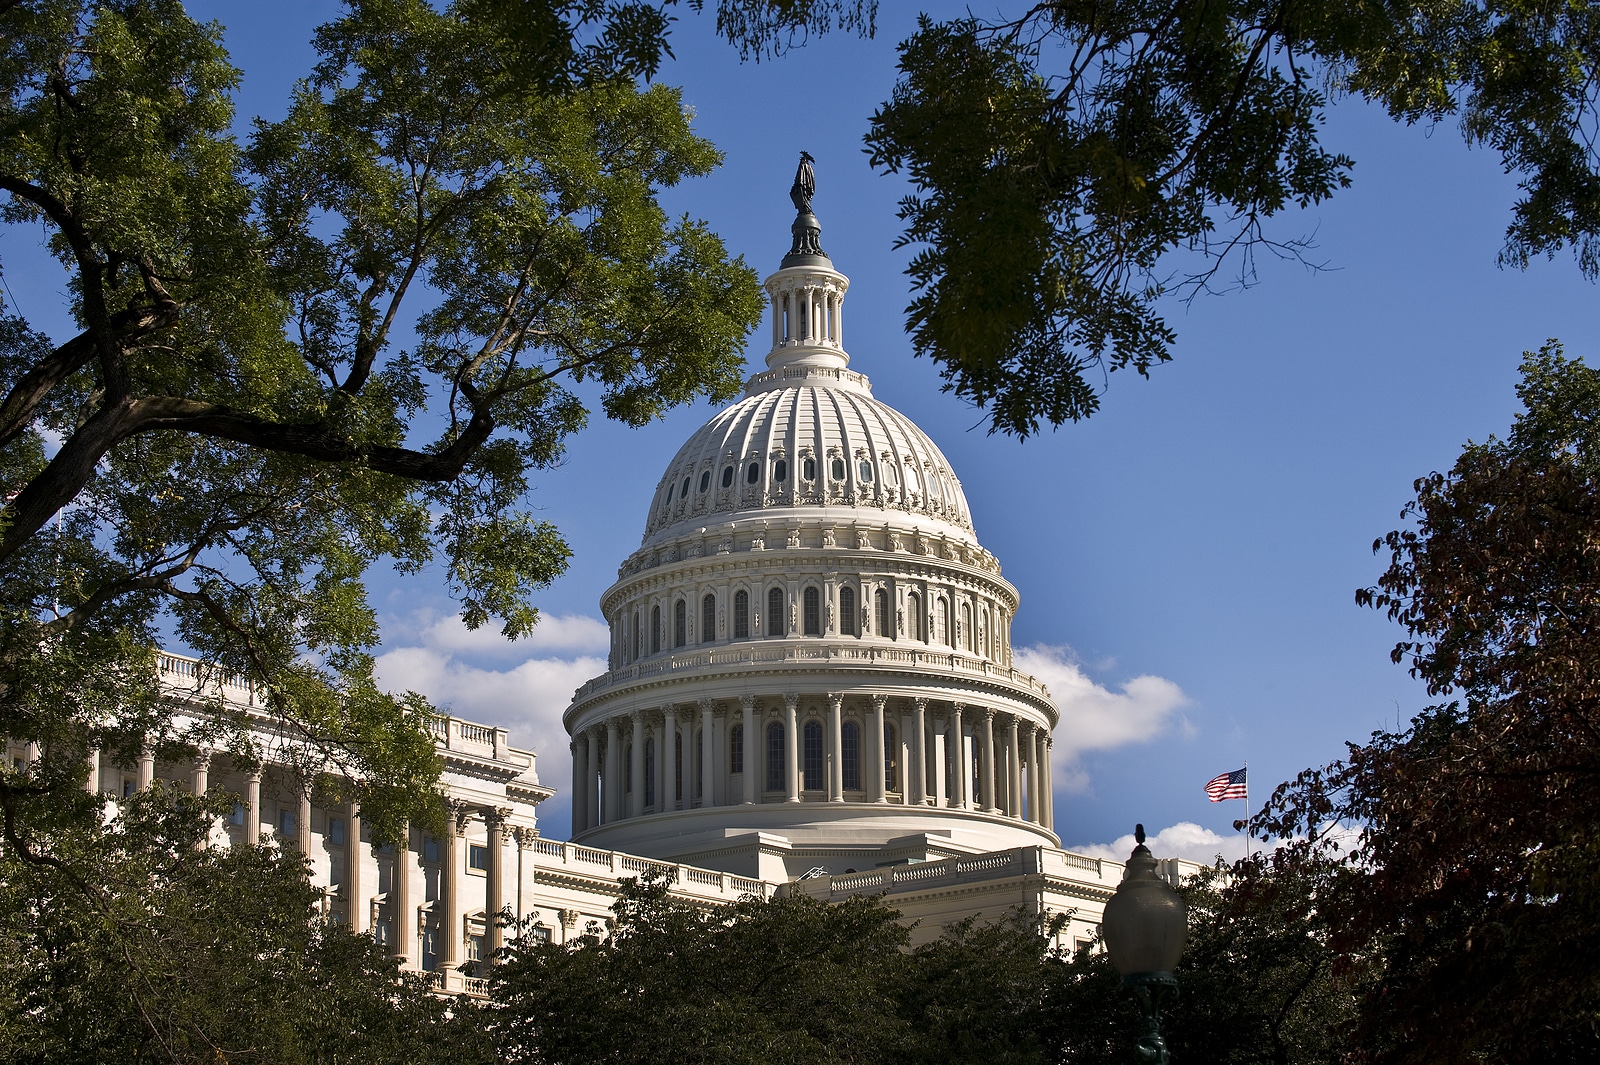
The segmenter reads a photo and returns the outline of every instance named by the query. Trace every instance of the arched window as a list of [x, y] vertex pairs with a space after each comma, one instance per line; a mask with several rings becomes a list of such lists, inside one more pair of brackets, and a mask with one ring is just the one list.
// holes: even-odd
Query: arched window
[[806, 721], [803, 730], [803, 788], [810, 790], [821, 790], [823, 786], [823, 767], [824, 763], [823, 742], [823, 728], [820, 722], [814, 720]]
[[684, 791], [684, 765], [683, 734], [674, 729], [674, 801], [682, 800]]
[[691, 480], [691, 476], [685, 476], [682, 483], [679, 495], [681, 500], [686, 501], [689, 493]]
[[963, 603], [961, 609], [961, 622], [958, 638], [962, 648], [968, 651], [973, 651], [973, 635], [972, 612], [969, 604]]
[[781, 723], [772, 723], [767, 730], [767, 748], [766, 791], [784, 791], [786, 787], [785, 763], [786, 759], [784, 727]]
[[856, 607], [856, 596], [853, 587], [845, 586], [840, 589], [839, 595], [840, 629], [841, 634], [853, 636], [857, 634]]
[[950, 608], [948, 600], [942, 595], [936, 598], [935, 615], [935, 642], [945, 645], [953, 645], [954, 641], [950, 621]]
[[633, 658], [636, 659], [642, 656], [642, 628], [638, 611], [635, 611], [633, 617]]
[[673, 612], [673, 647], [684, 647], [687, 642], [687, 605], [685, 600], [680, 598], [675, 601]]
[[980, 655], [988, 658], [989, 652], [990, 611], [985, 607], [981, 613], [981, 625], [978, 631], [979, 646], [977, 650]]
[[845, 790], [861, 790], [860, 757], [860, 729], [854, 721], [843, 722], [841, 733], [841, 755], [842, 785]]
[[658, 653], [661, 649], [661, 613], [659, 605], [654, 605], [651, 611], [651, 654]]
[[749, 597], [747, 591], [741, 590], [734, 595], [734, 638], [739, 639], [748, 638], [750, 634], [749, 619]]
[[714, 594], [706, 594], [702, 600], [700, 643], [712, 642], [715, 638], [716, 628], [716, 619], [715, 598]]
[[886, 722], [884, 726], [884, 747], [885, 781], [886, 790], [891, 791], [898, 790], [899, 786], [897, 773], [899, 757], [899, 749], [896, 739], [895, 729], [893, 725]]
[[644, 772], [645, 803], [648, 807], [655, 805], [656, 797], [655, 777], [656, 771], [656, 759], [655, 755], [656, 747], [654, 737], [648, 737], [645, 743]]
[[730, 736], [730, 774], [742, 774], [744, 770], [744, 735], [743, 724], [733, 726]]
[[906, 603], [906, 621], [905, 630], [908, 638], [919, 642], [924, 640], [922, 610], [920, 598], [917, 594], [913, 593], [907, 596]]
[[820, 636], [822, 631], [821, 627], [820, 590], [814, 586], [809, 586], [804, 589], [803, 598], [803, 618], [805, 635]]
[[784, 610], [784, 593], [781, 588], [772, 587], [767, 594], [767, 613], [765, 631], [767, 636], [780, 636], [784, 634], [783, 614]]
[[895, 636], [889, 604], [889, 597], [887, 591], [880, 588], [874, 592], [876, 630], [878, 635], [891, 638]]

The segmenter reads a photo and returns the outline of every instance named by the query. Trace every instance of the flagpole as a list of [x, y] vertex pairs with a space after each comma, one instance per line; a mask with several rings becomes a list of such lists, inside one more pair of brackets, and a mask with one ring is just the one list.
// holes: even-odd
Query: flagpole
[[1244, 821], [1247, 846], [1247, 860], [1252, 857], [1252, 844], [1249, 823], [1250, 818], [1248, 790], [1249, 786], [1248, 765], [1247, 760], [1244, 764], [1245, 772], [1245, 793], [1244, 797], [1246, 810], [1246, 816]]

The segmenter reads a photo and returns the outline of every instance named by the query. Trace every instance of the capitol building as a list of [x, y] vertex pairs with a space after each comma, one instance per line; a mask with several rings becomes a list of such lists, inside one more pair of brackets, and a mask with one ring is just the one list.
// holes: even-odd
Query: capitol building
[[[328, 919], [374, 935], [406, 968], [430, 972], [441, 991], [483, 992], [483, 966], [501, 944], [500, 912], [557, 943], [606, 929], [623, 880], [662, 875], [675, 896], [700, 907], [794, 891], [829, 901], [877, 893], [913, 923], [912, 942], [930, 941], [951, 921], [1021, 912], [1066, 916], [1057, 944], [1069, 948], [1091, 941], [1123, 865], [1062, 850], [1052, 825], [1051, 744], [1060, 716], [1043, 684], [1012, 666], [1011, 626], [1021, 598], [979, 539], [958, 477], [928, 434], [873, 395], [867, 377], [849, 368], [843, 313], [849, 281], [823, 252], [803, 162], [790, 251], [765, 283], [771, 314], [770, 352], [740, 399], [694, 432], [666, 465], [645, 517], [643, 538], [599, 601], [610, 632], [608, 671], [578, 688], [563, 718], [571, 740], [573, 793], [570, 840], [542, 836], [536, 808], [554, 792], [539, 780], [536, 752], [516, 747], [506, 730], [446, 716], [432, 722], [450, 814], [443, 836], [415, 825], [398, 845], [375, 847], [355, 804], [324, 804], [305, 765], [293, 758], [235, 766], [222, 751], [179, 764], [148, 754], [127, 767], [91, 758], [88, 788], [113, 800], [158, 782], [182, 790], [225, 789], [240, 800], [212, 835], [215, 845], [265, 839], [306, 855]], [[220, 701], [248, 721], [266, 751], [284, 731], [251, 684], [164, 652], [159, 671], [179, 714], [203, 715]], [[9, 742], [7, 757], [21, 771], [39, 752]], [[1160, 873], [1174, 883], [1194, 866], [1166, 859]]]

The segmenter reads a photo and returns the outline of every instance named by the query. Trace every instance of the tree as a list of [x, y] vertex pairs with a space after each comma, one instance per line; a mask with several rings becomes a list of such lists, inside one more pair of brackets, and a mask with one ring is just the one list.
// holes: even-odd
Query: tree
[[[696, 395], [724, 398], [738, 385], [738, 347], [761, 307], [753, 274], [701, 222], [667, 219], [657, 192], [717, 165], [717, 151], [692, 133], [676, 92], [638, 84], [666, 52], [659, 5], [466, 1], [440, 11], [422, 0], [357, 0], [315, 37], [320, 59], [280, 122], [259, 123], [243, 149], [229, 134], [236, 77], [212, 27], [194, 23], [176, 0], [39, 0], [6, 8], [0, 181], [7, 223], [42, 227], [70, 279], [78, 334], [58, 340], [11, 316], [0, 331], [0, 611], [0, 733], [40, 744], [47, 766], [0, 784], [18, 818], [57, 800], [66, 808], [88, 748], [125, 758], [144, 747], [192, 743], [162, 701], [150, 648], [165, 631], [220, 669], [258, 682], [275, 712], [305, 737], [306, 759], [346, 771], [380, 836], [392, 836], [403, 816], [425, 817], [436, 769], [421, 700], [381, 693], [370, 674], [376, 626], [362, 576], [379, 559], [415, 574], [436, 560], [470, 627], [495, 619], [513, 637], [537, 622], [530, 596], [562, 570], [569, 552], [555, 527], [518, 508], [531, 472], [550, 466], [596, 401], [607, 416], [637, 425]], [[246, 761], [260, 756], [247, 731], [220, 710], [198, 727]]]
[[[469, 1009], [436, 998], [420, 975], [402, 973], [371, 939], [322, 922], [300, 858], [263, 847], [201, 848], [208, 822], [193, 798], [159, 786], [131, 798], [107, 832], [74, 831], [57, 840], [56, 864], [23, 862], [14, 852], [0, 851], [0, 1058], [19, 1065], [155, 1060], [212, 1065], [223, 1062], [346, 1063], [472, 1062], [475, 1043]], [[79, 868], [94, 869], [92, 884], [73, 883]]]
[[1026, 435], [1095, 413], [1103, 372], [1129, 367], [1141, 374], [1169, 358], [1174, 334], [1159, 310], [1164, 297], [1209, 290], [1224, 269], [1240, 284], [1253, 281], [1258, 253], [1303, 259], [1304, 240], [1275, 236], [1266, 223], [1287, 206], [1317, 203], [1348, 184], [1352, 160], [1320, 143], [1321, 112], [1331, 99], [1353, 95], [1378, 103], [1399, 121], [1432, 124], [1457, 118], [1468, 142], [1491, 146], [1522, 183], [1501, 262], [1516, 266], [1571, 245], [1586, 277], [1600, 273], [1600, 158], [1592, 137], [1599, 112], [1592, 89], [1600, 62], [1600, 11], [1588, 3], [1540, 4], [1439, 0], [1410, 4], [1329, 4], [1296, 0], [1232, 0], [1226, 3], [1046, 0], [994, 21], [925, 19], [901, 48], [900, 81], [873, 121], [867, 140], [874, 166], [908, 175], [916, 191], [902, 202], [903, 242], [918, 247], [908, 269], [916, 294], [907, 315], [917, 351], [936, 362], [948, 388], [988, 410], [993, 430]]
[[[1345, 965], [1367, 972], [1356, 1037], [1368, 1058], [1382, 1062], [1580, 1059], [1600, 1051], [1599, 886], [1595, 859], [1600, 843], [1593, 812], [1600, 801], [1600, 567], [1594, 544], [1600, 518], [1600, 374], [1551, 344], [1525, 357], [1519, 394], [1524, 408], [1507, 437], [1467, 446], [1450, 472], [1422, 477], [1403, 515], [1416, 523], [1374, 543], [1391, 561], [1376, 586], [1359, 592], [1359, 601], [1384, 611], [1408, 632], [1392, 654], [1446, 701], [1425, 709], [1404, 732], [1376, 734], [1340, 761], [1279, 788], [1257, 822], [1259, 832], [1302, 839], [1287, 852], [1305, 861], [1334, 861], [1336, 870], [1319, 899]], [[1357, 828], [1354, 847], [1335, 851], [1338, 826]]]

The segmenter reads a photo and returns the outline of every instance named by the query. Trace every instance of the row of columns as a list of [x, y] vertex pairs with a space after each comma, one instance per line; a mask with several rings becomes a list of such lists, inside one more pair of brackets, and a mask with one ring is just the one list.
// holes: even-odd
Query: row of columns
[[[455, 969], [461, 965], [460, 951], [465, 938], [465, 915], [461, 900], [461, 879], [465, 865], [462, 841], [474, 816], [482, 816], [485, 822], [488, 858], [485, 892], [485, 958], [491, 958], [503, 946], [503, 931], [495, 916], [504, 909], [504, 856], [510, 808], [480, 808], [453, 802], [448, 813], [447, 832], [439, 839], [441, 874], [437, 901], [441, 934], [440, 969]], [[403, 961], [421, 963], [414, 943], [422, 930], [414, 927], [409, 875], [415, 863], [409, 824], [395, 848], [393, 875], [385, 903], [392, 925], [390, 953]], [[343, 889], [348, 901], [348, 925], [357, 933], [369, 931], [368, 894], [363, 881], [361, 810], [357, 802], [347, 802], [341, 810], [346, 821], [346, 874]], [[255, 770], [245, 773], [243, 838], [248, 842], [261, 839], [262, 771]], [[303, 854], [311, 854], [311, 801], [308, 791], [300, 789], [294, 845]], [[209, 788], [210, 753], [202, 751], [192, 763], [190, 781], [192, 793], [203, 796]], [[141, 791], [154, 783], [155, 756], [147, 750], [138, 759], [136, 782]], [[99, 794], [100, 751], [90, 750], [86, 789], [92, 794]], [[531, 845], [537, 833], [519, 826], [511, 831], [520, 850]]]
[[[578, 732], [573, 739], [573, 834], [646, 813], [646, 742], [654, 739], [654, 812], [764, 801], [767, 771], [766, 714], [757, 715], [755, 695], [741, 696], [739, 711], [724, 713], [708, 698], [691, 707], [639, 708]], [[1053, 828], [1053, 793], [1049, 773], [1051, 738], [1046, 728], [1018, 715], [953, 702], [937, 713], [920, 697], [899, 714], [889, 713], [886, 695], [868, 696], [860, 753], [861, 787], [866, 802], [890, 803], [891, 791], [886, 777], [885, 724], [896, 724], [900, 803], [998, 813]], [[824, 789], [827, 802], [845, 802], [843, 756], [843, 694], [828, 693], [824, 726]], [[803, 757], [798, 694], [784, 693], [782, 700], [784, 802], [801, 802]], [[731, 771], [731, 735], [734, 724], [742, 725], [741, 773]], [[679, 799], [677, 743], [683, 740], [685, 776]], [[695, 766], [695, 718], [699, 720], [700, 762]], [[698, 770], [698, 803], [692, 785]]]

